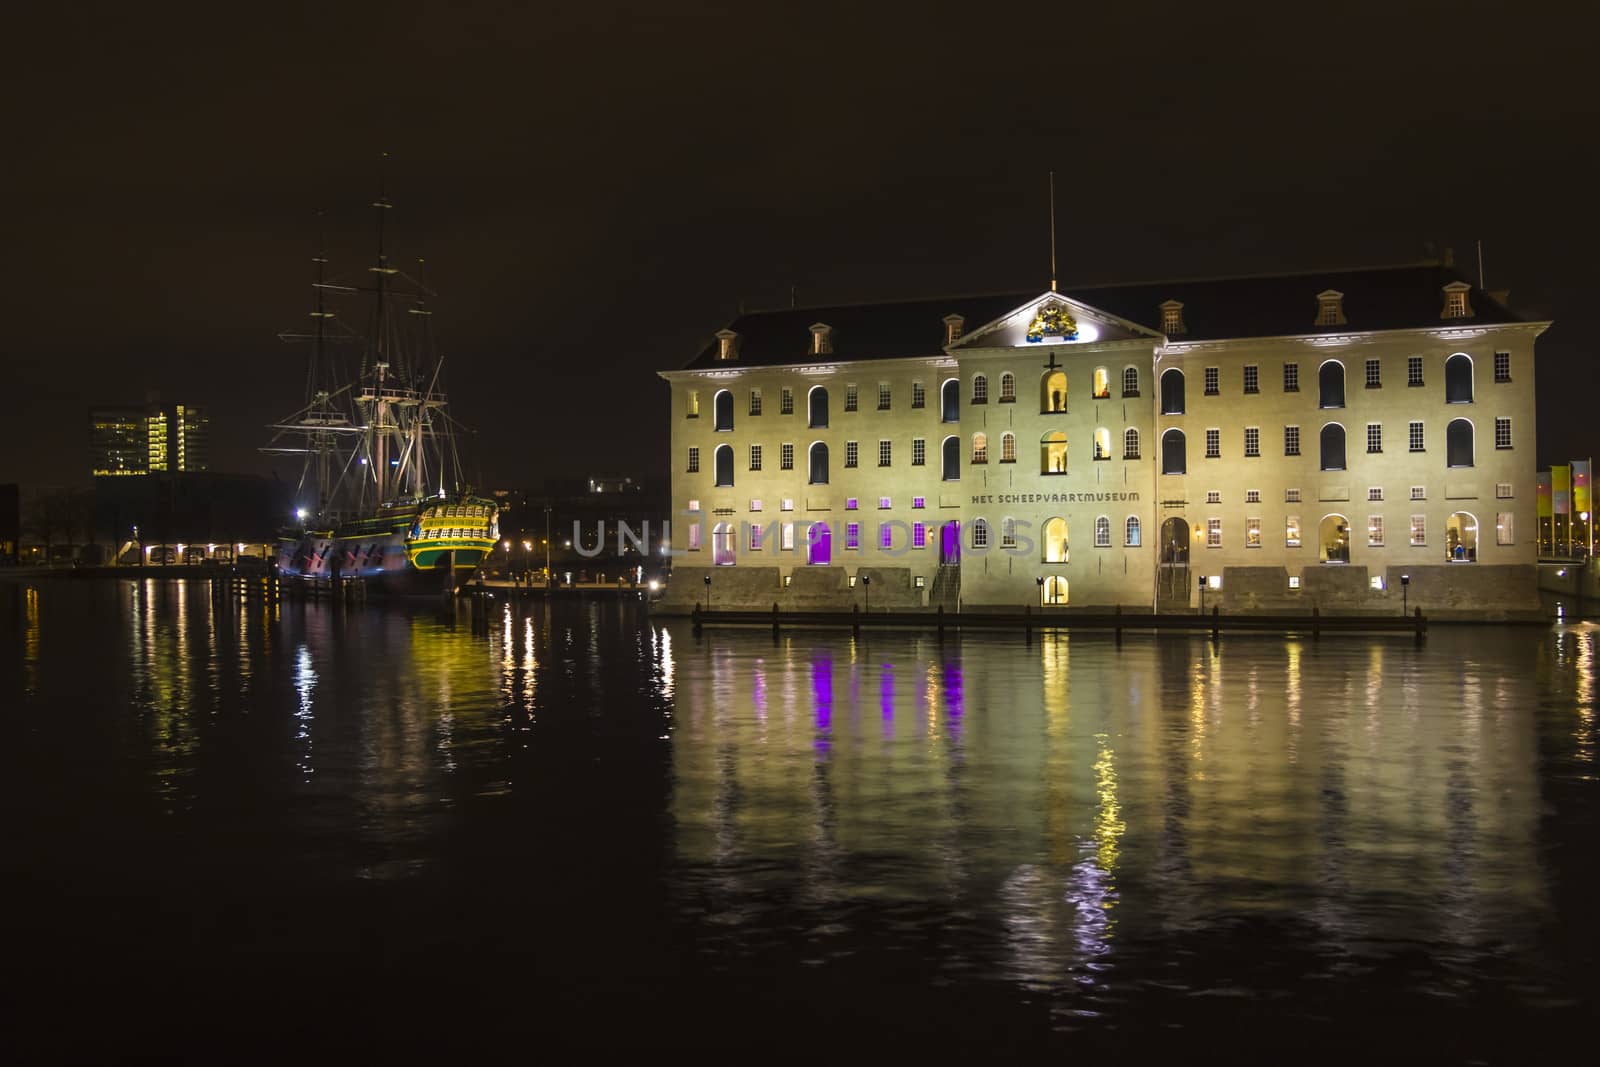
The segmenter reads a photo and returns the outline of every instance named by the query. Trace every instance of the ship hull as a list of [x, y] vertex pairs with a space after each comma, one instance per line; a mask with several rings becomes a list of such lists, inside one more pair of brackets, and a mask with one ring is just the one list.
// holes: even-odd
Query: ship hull
[[477, 502], [466, 504], [429, 504], [407, 509], [391, 509], [388, 514], [347, 523], [332, 531], [310, 531], [280, 539], [277, 556], [279, 575], [287, 582], [359, 581], [369, 596], [445, 596], [470, 579], [496, 545], [495, 508]]

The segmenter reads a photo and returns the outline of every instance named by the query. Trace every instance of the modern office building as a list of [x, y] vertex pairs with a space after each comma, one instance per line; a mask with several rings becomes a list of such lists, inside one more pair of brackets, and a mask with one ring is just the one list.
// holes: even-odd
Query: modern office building
[[209, 440], [208, 419], [203, 409], [185, 404], [166, 406], [150, 404], [141, 407], [101, 407], [90, 410], [91, 473], [97, 477], [140, 475], [155, 473], [203, 471], [209, 469]]
[[683, 369], [662, 373], [671, 385], [675, 573], [668, 608], [708, 597], [725, 606], [856, 604], [972, 610], [1067, 609], [1190, 610], [1205, 596], [1226, 610], [1374, 610], [1402, 600], [1440, 614], [1497, 615], [1532, 610], [1535, 596], [1534, 341], [1550, 323], [1526, 320], [1440, 262], [1391, 268], [1115, 286], [753, 313], [738, 317]]

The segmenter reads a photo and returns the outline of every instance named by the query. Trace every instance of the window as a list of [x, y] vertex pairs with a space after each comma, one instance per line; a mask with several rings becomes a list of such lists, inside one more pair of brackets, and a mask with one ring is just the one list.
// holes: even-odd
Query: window
[[1498, 384], [1509, 383], [1511, 379], [1510, 372], [1510, 352], [1495, 352], [1493, 358], [1494, 382]]
[[924, 438], [913, 438], [912, 445], [912, 465], [920, 467], [925, 465], [926, 442]]
[[780, 510], [784, 512], [793, 512], [795, 503], [793, 498], [782, 498], [780, 501]]
[[1453, 282], [1443, 287], [1445, 292], [1445, 305], [1440, 317], [1446, 319], [1471, 317], [1473, 313], [1467, 298], [1470, 285], [1465, 282]]
[[1262, 544], [1261, 537], [1261, 519], [1257, 517], [1247, 517], [1245, 521], [1245, 548], [1260, 548]]
[[813, 428], [826, 428], [829, 424], [829, 399], [827, 389], [817, 385], [811, 389], [808, 395], [808, 427]]
[[1285, 533], [1285, 541], [1286, 547], [1297, 548], [1301, 546], [1301, 529], [1299, 516], [1286, 516]]
[[893, 549], [893, 526], [889, 523], [879, 523], [879, 544], [881, 549], [888, 550]]
[[757, 444], [753, 444], [749, 446], [749, 469], [752, 471], [760, 471], [762, 468], [762, 446]]
[[859, 445], [857, 441], [847, 441], [845, 445], [845, 457], [844, 466], [847, 468], [857, 468], [859, 456]]
[[810, 445], [809, 456], [809, 484], [826, 485], [829, 480], [829, 472], [828, 463], [829, 459], [828, 446], [820, 441]]
[[988, 387], [986, 375], [978, 374], [972, 378], [972, 386], [971, 403], [976, 404], [986, 404], [988, 400]]
[[1472, 360], [1464, 353], [1455, 353], [1447, 359], [1445, 365], [1445, 398], [1447, 403], [1473, 403]]
[[1336, 423], [1329, 423], [1322, 428], [1320, 436], [1320, 469], [1327, 471], [1341, 471], [1345, 469], [1345, 432], [1343, 427]]
[[1381, 388], [1381, 361], [1377, 359], [1366, 359], [1365, 364], [1365, 388], [1370, 389]]
[[1004, 372], [1000, 379], [1000, 390], [999, 403], [1014, 403], [1016, 399], [1015, 384], [1015, 376], [1010, 372]]
[[891, 466], [892, 458], [892, 445], [890, 440], [880, 440], [879, 445], [879, 455], [878, 464], [879, 468]]
[[1040, 390], [1041, 398], [1040, 413], [1065, 413], [1067, 409], [1067, 377], [1062, 370], [1048, 370], [1041, 377]]
[[1183, 432], [1172, 428], [1162, 435], [1162, 474], [1184, 474], [1186, 470], [1186, 442]]
[[758, 513], [763, 510], [763, 501], [759, 498], [752, 498], [750, 502], [749, 511]]
[[1221, 504], [1221, 490], [1208, 490], [1206, 493], [1206, 504]]
[[1178, 335], [1186, 332], [1182, 311], [1184, 303], [1174, 300], [1169, 300], [1159, 305], [1162, 313], [1163, 333], [1170, 337]]
[[918, 549], [925, 548], [927, 541], [927, 527], [925, 523], [919, 521], [912, 524], [912, 547]]
[[1287, 503], [1297, 503], [1301, 502], [1301, 490], [1296, 487], [1291, 489], [1286, 489], [1284, 493], [1284, 501]]
[[1378, 423], [1368, 423], [1366, 429], [1366, 436], [1367, 442], [1366, 451], [1370, 454], [1382, 453], [1382, 426]]
[[1511, 419], [1507, 417], [1495, 417], [1495, 449], [1512, 449], [1512, 440]]
[[1067, 468], [1067, 440], [1064, 432], [1054, 431], [1044, 435], [1041, 441], [1041, 474], [1063, 474]]
[[780, 400], [780, 414], [787, 415], [792, 415], [794, 412], [794, 398], [792, 389], [785, 387], [781, 389]]
[[717, 447], [714, 453], [714, 481], [716, 486], [721, 487], [734, 485], [733, 465], [734, 459], [732, 446], [724, 444]]
[[1002, 519], [1001, 527], [1000, 548], [1017, 548], [1016, 521], [1013, 517], [1006, 517]]
[[987, 434], [980, 432], [973, 434], [972, 455], [971, 463], [976, 464], [986, 464], [988, 456]]
[[763, 528], [758, 524], [752, 524], [749, 528], [749, 547], [752, 552], [759, 552], [762, 547]]
[[917, 496], [912, 498], [912, 509], [924, 509], [926, 506], [926, 497]]
[[1185, 414], [1184, 381], [1183, 373], [1175, 367], [1163, 372], [1161, 379], [1161, 414]]
[[1136, 460], [1140, 458], [1140, 432], [1134, 428], [1127, 428], [1124, 433], [1124, 460]]
[[911, 407], [914, 409], [924, 409], [926, 405], [925, 384], [918, 381], [912, 383], [912, 398]]
[[851, 521], [846, 524], [846, 542], [845, 546], [847, 550], [858, 550], [860, 546], [860, 523]]
[[719, 431], [732, 431], [734, 423], [733, 396], [730, 390], [721, 390], [714, 396], [714, 430]]
[[696, 551], [700, 549], [701, 531], [701, 524], [695, 523], [688, 527], [688, 549]]
[[1260, 491], [1255, 489], [1246, 490], [1245, 499], [1245, 503], [1259, 503], [1261, 499]]
[[942, 463], [941, 478], [945, 481], [958, 481], [960, 477], [959, 463], [960, 445], [959, 439], [954, 436], [948, 436], [942, 443]]
[[1300, 587], [1300, 576], [1296, 575], [1291, 575], [1288, 580], [1288, 587], [1292, 590], [1298, 590]]
[[989, 542], [989, 528], [986, 519], [979, 518], [974, 521], [972, 531], [972, 547], [976, 549], [987, 547]]
[[858, 498], [851, 497], [846, 499], [845, 506], [846, 510], [857, 510], [859, 506], [859, 502]]
[[1344, 294], [1336, 290], [1329, 289], [1318, 294], [1318, 313], [1314, 325], [1323, 326], [1346, 324], [1347, 320], [1342, 308], [1342, 299]]
[[1095, 519], [1094, 528], [1094, 547], [1111, 547], [1111, 526], [1109, 517], [1101, 516]]
[[1426, 544], [1426, 530], [1425, 517], [1421, 515], [1411, 515], [1410, 520], [1410, 528], [1409, 543], [1413, 546], [1421, 546]]
[[1137, 516], [1129, 516], [1125, 523], [1125, 546], [1130, 547], [1139, 547], [1141, 543], [1141, 522]]
[[1140, 395], [1139, 384], [1139, 373], [1136, 367], [1128, 367], [1123, 370], [1122, 381], [1122, 398], [1135, 398]]
[[1246, 427], [1244, 431], [1244, 456], [1249, 457], [1260, 457], [1260, 431], [1258, 427]]
[[792, 470], [794, 466], [794, 445], [791, 443], [783, 443], [780, 447], [780, 468], [783, 470]]
[[752, 416], [758, 416], [762, 414], [762, 394], [760, 388], [753, 388], [750, 393], [749, 404], [749, 414]]
[[1334, 359], [1324, 363], [1319, 370], [1319, 406], [1324, 409], [1341, 408], [1345, 406], [1345, 378], [1343, 365]]
[[1205, 458], [1220, 458], [1220, 429], [1210, 428], [1205, 431]]
[[1105, 367], [1096, 367], [1093, 373], [1092, 382], [1092, 391], [1094, 399], [1110, 399], [1109, 373]]
[[1513, 512], [1497, 512], [1496, 517], [1496, 544], [1502, 546], [1510, 546], [1515, 544], [1513, 532]]
[[941, 421], [947, 423], [958, 422], [960, 418], [959, 409], [959, 383], [954, 379], [948, 379], [941, 388]]
[[1205, 367], [1204, 372], [1204, 395], [1209, 396], [1219, 395], [1220, 391], [1219, 384], [1219, 367]]
[[1455, 419], [1448, 424], [1446, 433], [1447, 467], [1472, 467], [1474, 463], [1474, 436], [1472, 423], [1465, 419]]
[[787, 523], [782, 525], [781, 529], [780, 546], [783, 551], [794, 551], [796, 542], [795, 535], [795, 523]]
[[1111, 456], [1110, 441], [1110, 433], [1107, 428], [1099, 427], [1094, 432], [1092, 440], [1092, 459], [1097, 460], [1109, 460]]
[[858, 386], [854, 384], [847, 384], [845, 390], [845, 397], [844, 410], [847, 412], [853, 412], [858, 411]]
[[880, 496], [878, 499], [878, 508], [881, 510], [886, 510], [892, 508], [892, 498], [888, 496]]
[[1495, 495], [1497, 499], [1509, 499], [1513, 498], [1513, 488], [1511, 483], [1497, 483], [1495, 489]]
[[1407, 387], [1420, 387], [1424, 385], [1423, 368], [1423, 356], [1409, 356], [1407, 362]]
[[1014, 434], [1007, 432], [1002, 435], [1001, 442], [1001, 463], [1014, 463], [1016, 459], [1016, 439]]
[[1424, 486], [1412, 486], [1410, 490], [1410, 499], [1414, 501], [1426, 500], [1426, 491]]
[[1284, 455], [1290, 457], [1301, 455], [1300, 436], [1300, 428], [1296, 426], [1285, 426], [1284, 431]]
[[1255, 365], [1246, 365], [1243, 369], [1243, 393], [1248, 394], [1259, 394], [1259, 367]]
[[1055, 517], [1045, 521], [1042, 534], [1043, 563], [1068, 563], [1070, 556], [1068, 530], [1068, 525], [1063, 518]]
[[686, 405], [685, 412], [687, 418], [698, 418], [699, 414], [699, 392], [692, 390], [686, 393]]
[[1298, 363], [1284, 363], [1283, 368], [1283, 392], [1299, 392]]
[[690, 512], [697, 513], [701, 510], [699, 499], [692, 498], [687, 501], [687, 510]]
[[1384, 547], [1384, 518], [1380, 516], [1369, 516], [1368, 525], [1368, 541], [1369, 547]]
[[891, 410], [891, 403], [892, 399], [891, 386], [887, 383], [880, 383], [878, 387], [878, 399], [877, 410], [882, 411], [886, 411]]
[[687, 473], [698, 473], [700, 469], [700, 448], [692, 446], [688, 448], [687, 469]]
[[1376, 487], [1368, 489], [1368, 502], [1375, 502], [1381, 501], [1385, 498], [1382, 488]]
[[1408, 444], [1410, 452], [1417, 453], [1425, 451], [1424, 423], [1418, 419], [1408, 423]]
[[1206, 547], [1211, 548], [1217, 548], [1222, 546], [1221, 519], [1213, 517], [1206, 520]]

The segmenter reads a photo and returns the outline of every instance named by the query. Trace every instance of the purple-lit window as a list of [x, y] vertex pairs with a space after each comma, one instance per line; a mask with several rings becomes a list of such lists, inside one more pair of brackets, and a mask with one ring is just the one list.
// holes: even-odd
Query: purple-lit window
[[858, 507], [858, 498], [847, 498], [845, 506], [847, 510], [856, 510]]
[[912, 547], [919, 549], [926, 547], [927, 539], [927, 534], [926, 525], [921, 522], [915, 522], [912, 528]]
[[925, 497], [913, 497], [913, 501], [912, 505], [913, 509], [921, 509], [925, 508]]
[[893, 527], [888, 523], [880, 523], [880, 547], [886, 550], [893, 548]]
[[856, 522], [851, 522], [846, 524], [846, 548], [854, 550], [860, 548], [860, 524]]

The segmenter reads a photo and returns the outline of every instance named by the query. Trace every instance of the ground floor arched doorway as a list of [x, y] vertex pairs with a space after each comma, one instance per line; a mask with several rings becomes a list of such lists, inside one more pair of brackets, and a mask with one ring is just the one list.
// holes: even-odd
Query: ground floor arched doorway
[[736, 561], [736, 530], [732, 523], [719, 523], [714, 526], [712, 533], [713, 562], [715, 566], [733, 566]]
[[1342, 515], [1332, 514], [1323, 518], [1319, 527], [1319, 553], [1321, 561], [1325, 563], [1350, 563], [1350, 541], [1348, 520]]
[[1065, 577], [1058, 575], [1046, 577], [1041, 587], [1041, 604], [1046, 607], [1061, 606], [1066, 606], [1068, 602], [1068, 582]]
[[1445, 525], [1445, 540], [1447, 559], [1452, 562], [1475, 562], [1478, 543], [1478, 524], [1474, 515], [1464, 512], [1457, 512], [1450, 515]]
[[1180, 517], [1170, 517], [1163, 522], [1160, 543], [1160, 559], [1163, 564], [1180, 564], [1185, 565], [1189, 562], [1190, 538], [1189, 526], [1186, 520]]
[[808, 554], [807, 561], [809, 565], [828, 565], [831, 561], [831, 531], [827, 523], [814, 523], [808, 530], [807, 538], [808, 544]]
[[941, 529], [940, 550], [940, 565], [951, 565], [959, 563], [961, 542], [960, 527], [959, 521], [953, 520], [943, 524]]

